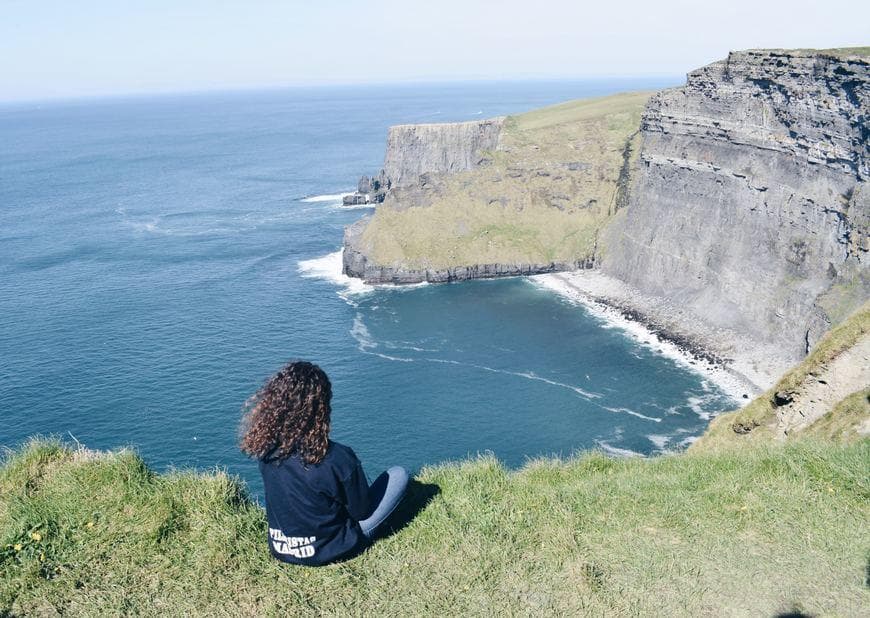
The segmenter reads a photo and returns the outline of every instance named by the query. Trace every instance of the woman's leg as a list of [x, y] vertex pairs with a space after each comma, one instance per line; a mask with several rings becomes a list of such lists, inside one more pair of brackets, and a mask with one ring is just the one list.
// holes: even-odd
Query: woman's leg
[[379, 476], [372, 484], [369, 491], [370, 503], [375, 506], [370, 516], [359, 522], [363, 532], [370, 540], [378, 533], [378, 528], [386, 520], [399, 504], [406, 490], [408, 482], [408, 474], [403, 468], [396, 466], [390, 468]]

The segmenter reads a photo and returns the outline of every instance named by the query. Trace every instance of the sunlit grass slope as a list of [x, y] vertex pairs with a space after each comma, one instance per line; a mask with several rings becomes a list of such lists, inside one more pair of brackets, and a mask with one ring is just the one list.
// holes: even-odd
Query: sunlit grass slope
[[649, 93], [631, 93], [565, 103], [507, 118], [497, 150], [482, 153], [483, 165], [469, 172], [430, 178], [425, 187], [399, 190], [378, 208], [363, 234], [361, 246], [370, 260], [379, 265], [412, 269], [441, 268], [479, 264], [542, 264], [585, 260], [593, 255], [597, 231], [615, 210], [621, 171], [628, 169], [624, 159], [636, 156], [637, 148], [629, 148], [639, 128], [640, 117]]
[[867, 582], [870, 446], [867, 441], [845, 446], [809, 442], [644, 459], [612, 459], [593, 453], [568, 462], [537, 461], [511, 474], [490, 458], [423, 470], [412, 490], [416, 501], [434, 484], [441, 490], [409, 525], [353, 561], [318, 569], [281, 565], [267, 555], [263, 509], [248, 500], [237, 482], [221, 473], [154, 474], [131, 452], [100, 454], [71, 450], [52, 442], [36, 441], [8, 455], [0, 470], [0, 615], [458, 615], [768, 615], [790, 610], [848, 616], [861, 614], [870, 604]]
[[[833, 360], [853, 347], [870, 333], [870, 301], [866, 301], [860, 309], [828, 332], [805, 359], [789, 371], [769, 390], [741, 409], [715, 418], [701, 439], [695, 443], [694, 448], [712, 448], [750, 442], [768, 441], [773, 437], [776, 420], [776, 393], [789, 393], [799, 397], [804, 383], [810, 376], [820, 376]], [[829, 402], [827, 413], [803, 432], [836, 440], [857, 439], [856, 429], [870, 418], [870, 404], [867, 397], [869, 384], [859, 384], [854, 392], [845, 394], [842, 400]], [[741, 433], [735, 432], [735, 428], [742, 429]]]

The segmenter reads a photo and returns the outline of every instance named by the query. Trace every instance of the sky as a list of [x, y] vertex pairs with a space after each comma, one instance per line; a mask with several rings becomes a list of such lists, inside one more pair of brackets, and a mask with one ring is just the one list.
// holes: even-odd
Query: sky
[[789, 1], [739, 0], [663, 0], [657, 1], [503, 0], [489, 3], [478, 0], [372, 0], [368, 2], [344, 0], [0, 0], [0, 101], [29, 100], [124, 94], [328, 84], [486, 79], [571, 78], [614, 76], [675, 76], [726, 56], [729, 50], [763, 47], [833, 47], [870, 45], [870, 2], [858, 0]]

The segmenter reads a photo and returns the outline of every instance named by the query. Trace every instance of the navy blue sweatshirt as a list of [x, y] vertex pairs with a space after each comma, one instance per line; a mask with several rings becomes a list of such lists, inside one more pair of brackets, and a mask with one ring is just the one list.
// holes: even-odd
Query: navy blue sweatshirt
[[360, 461], [349, 447], [330, 441], [326, 456], [318, 464], [305, 464], [296, 454], [283, 459], [261, 459], [259, 466], [263, 479], [269, 531], [269, 545], [271, 553], [281, 561], [305, 565], [321, 565], [355, 553], [368, 543], [357, 522], [370, 515], [369, 486]]

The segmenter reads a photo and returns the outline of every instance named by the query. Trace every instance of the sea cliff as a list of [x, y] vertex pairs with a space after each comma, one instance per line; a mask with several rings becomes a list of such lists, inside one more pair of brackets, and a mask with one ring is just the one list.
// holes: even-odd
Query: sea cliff
[[[760, 389], [767, 388], [788, 365], [803, 357], [821, 336], [870, 297], [868, 158], [869, 49], [848, 50], [753, 50], [730, 53], [728, 58], [689, 73], [685, 85], [649, 95], [623, 95], [562, 105], [492, 122], [398, 128], [390, 133], [383, 174], [396, 179], [375, 214], [348, 228], [345, 236], [344, 271], [372, 283], [440, 282], [485, 277], [594, 269], [601, 279], [610, 278], [621, 293], [594, 295], [680, 339], [701, 341], [707, 356], [730, 360], [750, 349], [761, 351], [746, 372]], [[472, 135], [462, 149], [455, 141], [461, 135]], [[584, 290], [583, 274], [577, 274], [574, 288]]]
[[497, 148], [505, 118], [496, 118], [486, 120], [454, 123], [398, 125], [389, 128], [384, 165], [384, 172], [393, 186], [399, 187], [419, 184], [422, 174], [448, 174], [471, 170], [480, 164], [483, 153]]
[[632, 178], [628, 206], [603, 230], [598, 261], [602, 270], [648, 294], [668, 297], [716, 327], [727, 328], [776, 345], [791, 359], [802, 357], [831, 325], [841, 320], [870, 295], [868, 220], [868, 103], [870, 99], [870, 65], [864, 58], [802, 52], [749, 51], [730, 54], [727, 59], [690, 73], [685, 87], [658, 92], [647, 104], [641, 123], [642, 147]]

